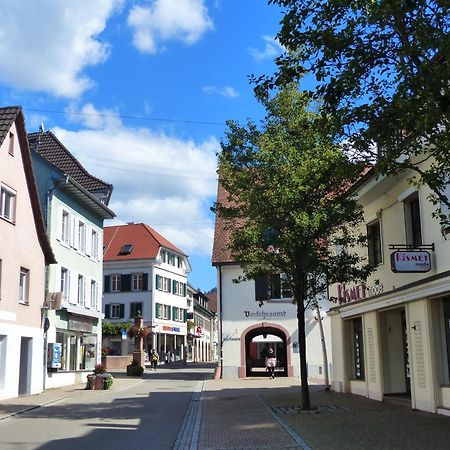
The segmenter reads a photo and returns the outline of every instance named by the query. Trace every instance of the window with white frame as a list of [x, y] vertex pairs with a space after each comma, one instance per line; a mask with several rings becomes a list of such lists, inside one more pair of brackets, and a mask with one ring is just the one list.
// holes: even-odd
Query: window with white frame
[[406, 231], [406, 243], [411, 246], [416, 247], [422, 245], [421, 219], [420, 210], [420, 206], [418, 192], [415, 193], [404, 200], [405, 225]]
[[0, 190], [0, 217], [1, 217], [11, 222], [15, 221], [16, 192], [13, 190], [2, 184]]
[[63, 300], [67, 301], [69, 299], [70, 291], [70, 274], [69, 270], [63, 267], [61, 267], [61, 291]]
[[92, 230], [91, 237], [91, 257], [96, 260], [98, 259], [98, 246], [99, 238], [98, 234], [96, 230]]
[[143, 289], [143, 274], [141, 273], [134, 273], [136, 274], [132, 274], [132, 290], [135, 291], [142, 291]]
[[79, 306], [84, 304], [85, 296], [85, 279], [83, 275], [78, 275], [78, 297], [77, 297]]
[[121, 304], [111, 304], [110, 307], [110, 318], [113, 319], [117, 319], [121, 318]]
[[111, 292], [120, 292], [121, 290], [121, 275], [119, 274], [113, 274], [115, 275], [111, 275]]
[[61, 241], [68, 245], [69, 245], [70, 241], [70, 216], [68, 212], [63, 210], [62, 212], [61, 233]]
[[26, 304], [30, 303], [29, 302], [29, 270], [25, 268], [21, 267], [20, 269], [19, 290], [19, 303]]
[[92, 309], [96, 310], [98, 305], [97, 303], [98, 301], [98, 284], [95, 280], [91, 280], [90, 289], [90, 301], [91, 299], [90, 305]]
[[80, 221], [79, 220], [78, 231], [78, 239], [79, 247], [80, 252], [85, 253], [86, 251], [86, 224]]

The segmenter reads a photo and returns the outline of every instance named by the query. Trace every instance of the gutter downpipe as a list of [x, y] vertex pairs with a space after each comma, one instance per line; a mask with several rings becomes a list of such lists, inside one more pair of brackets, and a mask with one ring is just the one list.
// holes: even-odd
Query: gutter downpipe
[[220, 313], [219, 320], [220, 350], [220, 379], [224, 378], [223, 377], [223, 336], [222, 332], [223, 328], [222, 322], [223, 316], [222, 287], [222, 272], [220, 264], [218, 267], [219, 269], [219, 303]]

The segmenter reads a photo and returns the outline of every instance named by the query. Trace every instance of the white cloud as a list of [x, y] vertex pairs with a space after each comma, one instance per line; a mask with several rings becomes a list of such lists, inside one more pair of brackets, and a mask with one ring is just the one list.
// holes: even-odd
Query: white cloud
[[224, 87], [206, 86], [202, 88], [202, 91], [207, 94], [219, 95], [225, 97], [234, 98], [239, 96], [239, 93], [232, 87], [226, 86]]
[[[147, 223], [188, 254], [194, 253], [207, 255], [211, 253], [213, 229], [213, 215], [207, 212], [214, 199], [216, 192], [216, 153], [219, 149], [219, 143], [214, 137], [199, 143], [183, 140], [160, 133], [156, 133], [146, 128], [125, 127], [118, 118], [115, 122], [106, 120], [101, 124], [95, 122], [95, 128], [74, 131], [58, 128], [52, 130], [66, 147], [76, 156], [89, 172], [103, 180], [115, 185], [110, 206], [117, 215], [117, 222], [124, 223], [131, 221]], [[96, 110], [93, 105], [86, 105], [85, 109], [94, 114]]]
[[284, 48], [275, 37], [266, 35], [261, 37], [265, 43], [263, 50], [259, 50], [254, 48], [250, 48], [249, 51], [250, 53], [256, 61], [261, 61], [270, 59], [272, 60], [284, 52]]
[[0, 82], [19, 89], [45, 92], [58, 96], [74, 98], [93, 85], [92, 80], [82, 74], [83, 69], [88, 66], [100, 64], [106, 60], [109, 54], [109, 45], [99, 39], [108, 19], [123, 0], [80, 0], [73, 2], [54, 0], [21, 0], [2, 0], [2, 18], [0, 22]]
[[204, 33], [213, 28], [213, 24], [203, 0], [154, 0], [150, 6], [143, 6], [137, 5], [132, 8], [128, 17], [128, 24], [133, 31], [133, 43], [140, 52], [154, 54], [160, 49], [160, 43], [170, 40], [178, 40], [190, 45], [195, 43], [201, 38]]

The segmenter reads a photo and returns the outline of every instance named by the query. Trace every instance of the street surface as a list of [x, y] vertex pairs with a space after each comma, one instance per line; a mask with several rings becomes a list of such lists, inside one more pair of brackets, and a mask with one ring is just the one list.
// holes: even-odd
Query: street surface
[[[212, 369], [198, 368], [188, 368], [169, 369], [161, 368], [154, 372], [147, 371], [143, 379], [138, 378], [124, 385], [120, 390], [88, 391], [81, 388], [75, 395], [0, 421], [0, 450], [71, 450], [106, 449], [110, 450], [135, 449], [172, 449], [196, 388], [206, 375], [211, 378]], [[126, 374], [114, 374], [115, 378]]]

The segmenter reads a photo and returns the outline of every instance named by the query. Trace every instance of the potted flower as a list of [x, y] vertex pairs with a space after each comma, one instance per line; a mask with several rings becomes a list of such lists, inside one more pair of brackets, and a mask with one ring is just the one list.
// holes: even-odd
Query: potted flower
[[146, 337], [150, 332], [150, 331], [149, 327], [145, 326], [131, 325], [128, 329], [127, 333], [129, 338], [140, 337]]
[[95, 390], [105, 390], [110, 388], [113, 383], [113, 379], [112, 375], [106, 372], [105, 366], [101, 364], [97, 364], [93, 370], [93, 374], [89, 374], [87, 377], [86, 389]]

